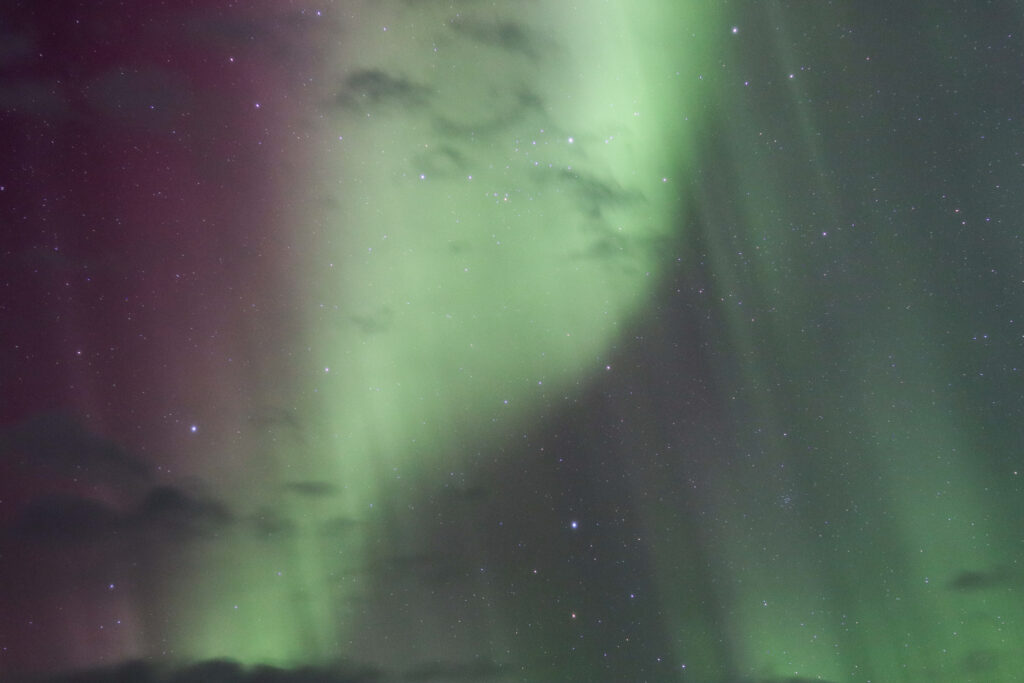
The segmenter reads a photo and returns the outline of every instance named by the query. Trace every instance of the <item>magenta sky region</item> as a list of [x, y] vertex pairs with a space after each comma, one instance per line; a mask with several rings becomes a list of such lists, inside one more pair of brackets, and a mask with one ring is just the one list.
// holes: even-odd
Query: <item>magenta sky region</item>
[[[33, 501], [49, 495], [78, 496], [120, 508], [138, 505], [150, 485], [200, 472], [244, 467], [244, 461], [207, 463], [214, 453], [238, 454], [228, 447], [237, 427], [267, 396], [287, 385], [287, 363], [297, 332], [294, 311], [299, 283], [293, 241], [294, 207], [286, 201], [308, 151], [295, 141], [304, 69], [313, 69], [317, 31], [313, 22], [295, 26], [296, 8], [276, 3], [251, 3], [243, 10], [226, 3], [201, 2], [167, 8], [135, 2], [114, 12], [107, 2], [58, 12], [39, 6], [4, 11], [19, 39], [5, 56], [6, 136], [3, 186], [6, 305], [3, 420], [28, 431], [27, 439], [67, 438], [101, 458], [114, 458], [114, 447], [146, 475], [127, 487], [116, 458], [105, 469], [82, 454], [56, 455], [48, 462], [17, 457], [0, 460], [3, 501], [0, 517], [9, 524]], [[124, 585], [97, 592], [105, 577], [131, 571], [111, 568], [102, 543], [19, 546], [21, 561], [9, 566], [2, 613], [6, 667], [27, 668], [92, 664], [141, 654], [137, 598]], [[290, 17], [287, 29], [276, 17]]]

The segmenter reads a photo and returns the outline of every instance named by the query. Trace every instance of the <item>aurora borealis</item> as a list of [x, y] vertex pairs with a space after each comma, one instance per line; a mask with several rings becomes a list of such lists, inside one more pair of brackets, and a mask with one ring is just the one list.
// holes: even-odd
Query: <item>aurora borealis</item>
[[13, 2], [0, 7], [0, 680], [23, 681], [397, 681], [782, 683], [1013, 682], [1024, 668], [1024, 499], [1021, 443], [1024, 291], [1021, 7], [1013, 2], [933, 3], [640, 0], [332, 0]]

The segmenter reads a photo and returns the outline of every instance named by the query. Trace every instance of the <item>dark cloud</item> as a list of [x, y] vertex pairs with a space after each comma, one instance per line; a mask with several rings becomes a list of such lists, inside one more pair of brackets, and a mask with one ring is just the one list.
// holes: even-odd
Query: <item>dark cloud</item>
[[271, 408], [259, 414], [249, 416], [248, 421], [259, 427], [270, 429], [284, 428], [288, 430], [295, 436], [301, 439], [303, 432], [303, 426], [299, 419], [292, 411], [278, 408]]
[[267, 666], [246, 667], [232, 660], [211, 660], [175, 669], [155, 664], [135, 661], [108, 668], [62, 674], [44, 678], [26, 679], [24, 683], [76, 683], [366, 683], [382, 680], [379, 672], [370, 668], [343, 664], [325, 668], [305, 667], [286, 669]]
[[467, 240], [452, 240], [448, 242], [448, 249], [453, 254], [460, 254], [468, 252], [472, 249], [472, 243]]
[[586, 227], [589, 242], [586, 247], [570, 253], [570, 257], [575, 260], [589, 260], [603, 262], [608, 265], [621, 268], [626, 272], [634, 272], [643, 257], [661, 252], [668, 245], [668, 236], [639, 233], [625, 234], [614, 227], [606, 220], [597, 220], [589, 223]]
[[522, 25], [507, 21], [479, 21], [466, 19], [460, 17], [449, 22], [450, 27], [458, 33], [467, 37], [476, 42], [526, 56], [535, 60], [539, 55], [537, 45], [539, 41], [534, 40]]
[[[247, 667], [231, 660], [210, 660], [178, 668], [172, 668], [147, 662], [134, 661], [107, 668], [16, 680], [12, 683], [364, 683], [437, 682], [505, 680], [508, 675], [504, 664], [485, 659], [468, 661], [429, 662], [407, 669], [404, 673], [389, 675], [378, 669], [345, 663], [327, 667], [302, 667], [287, 669], [268, 666]], [[811, 679], [803, 677], [739, 679], [730, 683], [836, 683], [825, 679]], [[993, 653], [979, 653], [981, 670], [990, 670]]]
[[951, 590], [965, 592], [989, 589], [999, 587], [1007, 583], [1009, 579], [1008, 573], [1004, 570], [997, 569], [988, 571], [963, 570], [949, 581], [948, 586]]
[[232, 522], [232, 517], [225, 507], [216, 501], [194, 497], [178, 489], [167, 486], [153, 488], [139, 507], [132, 521], [147, 530], [160, 529], [179, 535], [201, 535]]
[[394, 318], [394, 310], [386, 306], [382, 306], [376, 312], [363, 314], [356, 314], [349, 316], [349, 320], [363, 333], [368, 335], [382, 333], [388, 331], [392, 326]]
[[250, 520], [256, 533], [264, 540], [271, 540], [277, 537], [293, 533], [297, 528], [295, 522], [280, 515], [275, 511], [268, 508], [264, 508], [252, 516]]
[[163, 680], [154, 664], [133, 661], [124, 663], [114, 667], [77, 672], [72, 672], [49, 677], [25, 679], [26, 683], [30, 682], [35, 683], [156, 683]]
[[236, 662], [225, 660], [214, 660], [197, 664], [172, 674], [164, 679], [169, 683], [355, 683], [370, 681], [376, 681], [380, 678], [377, 672], [371, 669], [347, 671], [338, 671], [308, 667], [293, 669], [282, 669], [266, 666], [246, 668]]
[[990, 581], [989, 575], [983, 572], [965, 570], [955, 576], [948, 584], [951, 589], [959, 591], [968, 591], [986, 587]]
[[468, 135], [478, 138], [492, 136], [506, 131], [511, 127], [522, 123], [535, 115], [543, 115], [545, 107], [542, 98], [534, 92], [525, 89], [521, 89], [510, 94], [495, 90], [492, 99], [502, 104], [493, 108], [499, 112], [495, 116], [470, 118], [466, 120], [458, 120], [449, 115], [438, 114], [434, 117], [432, 125], [439, 134], [455, 139], [461, 139]]
[[997, 680], [992, 674], [997, 674], [1001, 663], [1005, 657], [1000, 651], [993, 649], [979, 649], [970, 652], [963, 657], [959, 662], [960, 666], [964, 673], [972, 676], [985, 678], [992, 677], [990, 680]]
[[40, 468], [79, 481], [135, 486], [149, 478], [149, 468], [131, 456], [115, 442], [90, 432], [74, 419], [62, 414], [45, 414], [30, 419], [0, 432], [0, 459], [8, 460], [24, 470]]
[[331, 483], [319, 481], [296, 481], [284, 484], [285, 491], [307, 497], [318, 498], [334, 496], [338, 493], [338, 487]]
[[568, 189], [575, 193], [583, 203], [583, 207], [587, 214], [593, 217], [599, 217], [604, 207], [625, 205], [639, 200], [640, 196], [636, 193], [625, 190], [614, 180], [604, 180], [592, 174], [588, 174], [574, 168], [570, 169], [566, 168], [554, 171], [556, 181], [562, 184]]
[[93, 499], [71, 495], [42, 496], [27, 503], [13, 520], [9, 529], [19, 541], [43, 543], [92, 542], [119, 537], [127, 538], [136, 533], [138, 538], [159, 542], [205, 535], [232, 522], [232, 515], [219, 502], [194, 497], [170, 486], [161, 486], [151, 490], [137, 507], [125, 511]]
[[427, 151], [417, 154], [413, 161], [416, 171], [423, 173], [432, 178], [448, 178], [465, 175], [470, 166], [469, 162], [464, 153], [450, 145], [439, 145], [431, 148]]
[[345, 107], [365, 109], [386, 106], [396, 106], [404, 108], [424, 105], [428, 101], [429, 91], [423, 86], [415, 83], [400, 75], [390, 74], [384, 71], [375, 69], [368, 69], [355, 72], [347, 77], [337, 98], [337, 103]]
[[573, 257], [578, 259], [613, 260], [629, 253], [630, 249], [629, 240], [623, 235], [606, 231], [598, 237], [585, 249], [573, 254]]

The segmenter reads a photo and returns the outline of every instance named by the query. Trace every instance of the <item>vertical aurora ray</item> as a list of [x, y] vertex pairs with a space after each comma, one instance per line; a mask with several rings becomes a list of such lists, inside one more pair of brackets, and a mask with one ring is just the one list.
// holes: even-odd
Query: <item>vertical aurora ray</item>
[[[706, 562], [731, 578], [708, 585], [716, 607], [710, 619], [685, 629], [695, 638], [724, 634], [717, 644], [721, 657], [696, 656], [695, 680], [782, 680], [790, 676], [831, 680], [1011, 680], [1023, 664], [1018, 648], [1024, 614], [1012, 598], [1020, 590], [1019, 471], [1005, 460], [1005, 441], [1020, 428], [994, 425], [965, 395], [974, 375], [1017, 376], [1006, 347], [986, 353], [964, 353], [978, 325], [1013, 326], [1013, 321], [974, 312], [958, 280], [970, 261], [1004, 264], [985, 247], [987, 240], [1019, 254], [1019, 240], [976, 214], [983, 201], [952, 185], [958, 201], [975, 207], [972, 224], [940, 189], [951, 185], [935, 171], [918, 174], [905, 137], [934, 135], [935, 145], [963, 152], [957, 134], [939, 135], [931, 128], [951, 115], [940, 106], [920, 132], [898, 117], [888, 136], [874, 132], [893, 115], [865, 104], [861, 75], [846, 71], [856, 54], [866, 69], [898, 63], [911, 48], [879, 47], [891, 34], [869, 49], [837, 41], [834, 52], [808, 37], [833, 25], [842, 33], [869, 22], [849, 11], [763, 3], [736, 23], [774, 28], [738, 42], [730, 63], [740, 65], [716, 81], [715, 99], [723, 115], [700, 157], [698, 257], [715, 310], [714, 339], [728, 351], [715, 370], [716, 384], [729, 401], [730, 428], [709, 450], [722, 456], [696, 486], [717, 511], [703, 529]], [[875, 82], [878, 91], [915, 98], [900, 70]], [[686, 552], [671, 552], [664, 540], [654, 545], [666, 566], [687, 566]], [[985, 388], [993, 414], [1003, 414], [1004, 390]], [[990, 199], [1003, 191], [996, 183], [967, 185]], [[911, 35], [929, 20], [907, 16], [901, 29]], [[688, 617], [704, 605], [677, 598]], [[939, 54], [924, 47], [916, 61], [940, 60]], [[997, 305], [1020, 305], [1016, 292]]]
[[[680, 183], [705, 104], [685, 83], [696, 83], [706, 53], [704, 9], [667, 9], [659, 3], [531, 3], [503, 8], [465, 4], [346, 2], [333, 7], [337, 49], [325, 61], [309, 120], [315, 169], [304, 178], [295, 218], [309, 292], [296, 402], [274, 426], [273, 447], [262, 446], [265, 474], [235, 491], [240, 501], [258, 491], [269, 507], [286, 511], [281, 541], [235, 540], [220, 557], [208, 557], [211, 578], [178, 639], [192, 658], [228, 656], [244, 661], [289, 664], [354, 656], [385, 663], [393, 659], [394, 644], [379, 634], [389, 630], [358, 605], [385, 604], [394, 587], [380, 582], [374, 567], [417, 545], [413, 501], [473, 464], [473, 452], [537, 419], [583, 381], [607, 371], [610, 345], [659, 281], [657, 256], [681, 210]], [[411, 657], [438, 657], [428, 634], [442, 628], [447, 615], [425, 611], [404, 645]], [[508, 638], [500, 616], [492, 622], [490, 642]], [[679, 27], [689, 27], [690, 40], [678, 41]]]

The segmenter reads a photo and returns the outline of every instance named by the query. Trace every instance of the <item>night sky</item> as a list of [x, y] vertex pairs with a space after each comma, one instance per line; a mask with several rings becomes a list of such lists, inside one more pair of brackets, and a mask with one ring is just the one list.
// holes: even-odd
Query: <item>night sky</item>
[[58, 683], [478, 683], [998, 683], [1019, 680], [1024, 661], [1024, 5], [1006, 0], [519, 0], [6, 0], [0, 4], [0, 680]]

